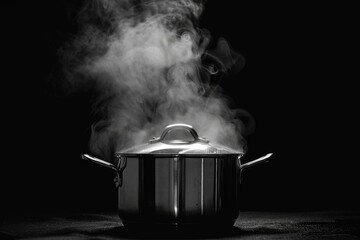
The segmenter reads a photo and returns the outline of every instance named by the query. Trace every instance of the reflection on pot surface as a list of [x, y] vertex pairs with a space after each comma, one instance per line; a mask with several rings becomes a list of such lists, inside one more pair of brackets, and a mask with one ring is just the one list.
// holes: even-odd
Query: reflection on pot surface
[[241, 193], [239, 189], [242, 170], [254, 165], [267, 161], [271, 154], [245, 164], [241, 164], [241, 158], [245, 152], [237, 151], [218, 145], [212, 145], [207, 140], [200, 138], [191, 126], [183, 124], [175, 124], [167, 127], [159, 138], [152, 139], [149, 143], [131, 148], [114, 154], [115, 165], [84, 153], [83, 158], [110, 168], [116, 173], [115, 183], [118, 188], [118, 208], [120, 217], [125, 225], [136, 224], [146, 224], [150, 222], [158, 224], [183, 225], [203, 224], [232, 225], [238, 216]]

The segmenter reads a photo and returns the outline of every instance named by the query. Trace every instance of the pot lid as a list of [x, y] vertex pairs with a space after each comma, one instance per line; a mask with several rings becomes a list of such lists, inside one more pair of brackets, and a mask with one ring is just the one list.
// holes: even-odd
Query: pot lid
[[151, 139], [148, 143], [123, 150], [117, 153], [121, 155], [149, 154], [159, 154], [192, 155], [211, 155], [215, 154], [226, 155], [232, 154], [230, 155], [242, 155], [245, 153], [241, 150], [236, 150], [226, 147], [220, 145], [210, 144], [210, 142], [204, 138], [199, 137], [197, 133], [193, 127], [189, 125], [185, 124], [174, 124], [166, 127], [160, 137], [155, 138]]

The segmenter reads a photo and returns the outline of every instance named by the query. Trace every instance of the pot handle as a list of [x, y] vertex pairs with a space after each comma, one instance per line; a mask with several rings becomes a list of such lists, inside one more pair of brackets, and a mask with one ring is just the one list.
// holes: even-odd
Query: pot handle
[[272, 156], [273, 153], [269, 153], [259, 158], [249, 162], [245, 163], [246, 164], [241, 164], [240, 159], [239, 157], [238, 161], [238, 165], [241, 171], [246, 169], [247, 168], [251, 167], [264, 163], [268, 162], [270, 160], [268, 159], [271, 155]]
[[88, 154], [82, 154], [82, 159], [91, 161], [102, 166], [107, 167], [114, 171], [116, 175], [115, 179], [114, 180], [116, 187], [121, 187], [123, 182], [123, 170], [125, 169], [126, 165], [126, 158], [119, 158], [118, 167], [117, 167], [113, 164], [103, 160], [95, 157]]
[[272, 156], [272, 153], [269, 153], [259, 158], [252, 161], [248, 162], [244, 164], [241, 164], [240, 157], [238, 159], [238, 166], [240, 169], [240, 184], [242, 180], [242, 171], [250, 167], [256, 166], [267, 162], [269, 161], [269, 157]]

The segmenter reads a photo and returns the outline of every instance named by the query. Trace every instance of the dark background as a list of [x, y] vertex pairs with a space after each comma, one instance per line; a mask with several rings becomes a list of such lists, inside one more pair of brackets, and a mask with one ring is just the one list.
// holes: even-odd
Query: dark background
[[[354, 210], [359, 208], [360, 197], [357, 195], [360, 177], [358, 165], [358, 88], [355, 84], [359, 77], [355, 70], [358, 55], [355, 51], [355, 16], [352, 12], [353, 6], [305, 3], [290, 3], [284, 4], [264, 3], [250, 4], [242, 2], [223, 4], [218, 1], [208, 1], [201, 19], [202, 27], [209, 29], [214, 40], [223, 36], [236, 51], [242, 54], [247, 62], [242, 71], [220, 84], [231, 100], [232, 107], [245, 109], [252, 114], [256, 122], [255, 132], [247, 138], [249, 149], [244, 162], [271, 152], [275, 153], [270, 162], [246, 173], [242, 188], [242, 210], [297, 211], [343, 209]], [[0, 172], [1, 211], [11, 213], [15, 211], [23, 212], [115, 210], [117, 201], [112, 172], [108, 170], [82, 160], [80, 156], [87, 148], [90, 126], [90, 100], [86, 91], [64, 96], [55, 91], [51, 80], [58, 70], [57, 49], [77, 32], [76, 13], [82, 1], [38, 1], [34, 3], [16, 1], [1, 3], [2, 18], [1, 22], [2, 94], [2, 152]]]

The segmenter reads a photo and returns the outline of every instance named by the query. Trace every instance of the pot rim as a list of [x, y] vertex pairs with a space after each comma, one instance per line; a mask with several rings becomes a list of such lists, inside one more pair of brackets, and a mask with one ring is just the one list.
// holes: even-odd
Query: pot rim
[[119, 158], [122, 157], [142, 157], [147, 158], [151, 157], [164, 158], [182, 158], [180, 157], [188, 158], [192, 158], [190, 157], [197, 158], [213, 158], [232, 157], [236, 157], [240, 158], [244, 156], [244, 153], [233, 153], [223, 154], [225, 153], [219, 154], [196, 154], [192, 153], [188, 154], [180, 154], [176, 153], [172, 154], [168, 153], [115, 153], [115, 157]]

